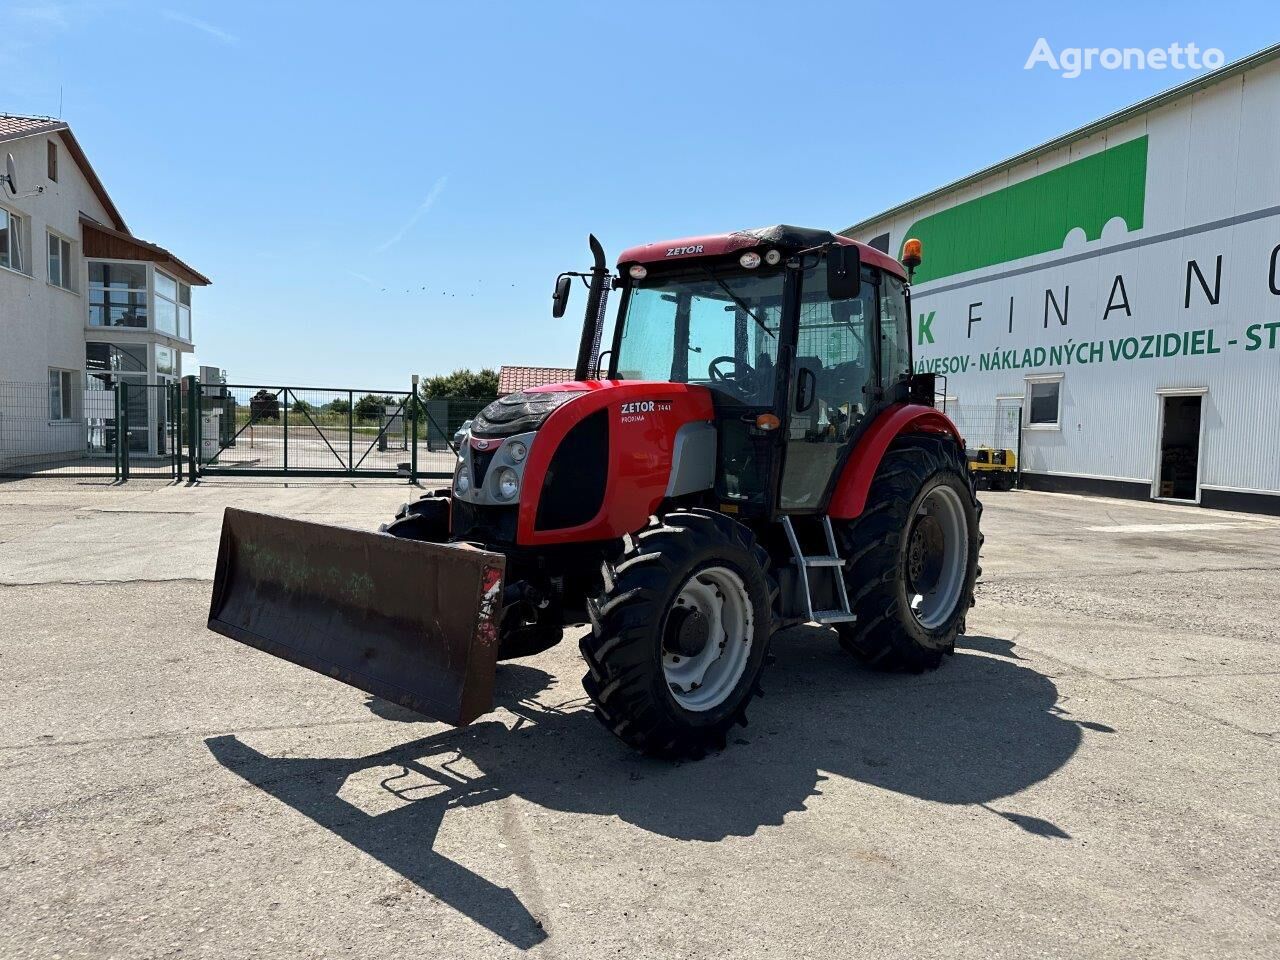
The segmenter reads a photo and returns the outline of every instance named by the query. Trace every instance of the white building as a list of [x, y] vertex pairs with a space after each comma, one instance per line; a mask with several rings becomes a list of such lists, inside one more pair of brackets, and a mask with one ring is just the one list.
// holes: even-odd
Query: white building
[[182, 375], [182, 353], [192, 352], [192, 288], [211, 282], [167, 251], [133, 236], [66, 123], [46, 118], [0, 115], [0, 165], [11, 154], [16, 174], [14, 185], [0, 184], [0, 461], [11, 463], [57, 455], [106, 454], [113, 442], [111, 388], [122, 382], [130, 384], [131, 450], [163, 453], [164, 436], [156, 386], [171, 382]]
[[[1022, 425], [1021, 449], [1027, 487], [1192, 502], [1210, 506], [1280, 513], [1280, 418], [1274, 401], [1280, 360], [1280, 46], [1275, 46], [855, 225], [845, 234], [899, 254], [907, 237], [922, 240], [924, 261], [913, 283], [916, 369], [944, 374], [948, 406], [977, 441], [1012, 446]], [[976, 410], [998, 425], [993, 431], [965, 425]]]

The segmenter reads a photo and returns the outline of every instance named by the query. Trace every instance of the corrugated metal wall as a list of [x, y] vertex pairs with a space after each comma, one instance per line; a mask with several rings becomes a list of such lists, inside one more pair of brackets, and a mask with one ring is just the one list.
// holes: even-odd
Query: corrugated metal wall
[[[1151, 482], [1157, 469], [1161, 390], [1205, 387], [1201, 484], [1224, 489], [1280, 492], [1280, 418], [1273, 400], [1280, 381], [1280, 268], [1275, 261], [1280, 244], [1280, 62], [1274, 61], [923, 206], [859, 229], [857, 237], [867, 241], [887, 231], [895, 253], [912, 230], [950, 244], [958, 226], [930, 216], [1027, 181], [1036, 181], [1008, 194], [1009, 245], [984, 245], [1009, 260], [918, 282], [912, 296], [919, 334], [916, 361], [948, 372], [950, 393], [963, 405], [993, 404], [999, 395], [1023, 395], [1027, 376], [1062, 375], [1060, 428], [1025, 430], [1023, 460], [1028, 471]], [[1132, 189], [1142, 189], [1140, 226], [1113, 217], [1097, 235], [1097, 224], [1076, 223], [1060, 249], [1019, 257], [1017, 247], [1028, 235], [1026, 197], [1036, 195], [1040, 209], [1127, 210], [1135, 218]], [[1046, 173], [1146, 136], [1145, 174], [1135, 187], [1125, 176], [1100, 175], [1112, 155], [1082, 167], [1090, 179], [1072, 181], [1070, 169], [1040, 180]], [[992, 199], [959, 210], [957, 220], [976, 212], [970, 225], [992, 230]], [[1090, 186], [1104, 193], [1100, 199], [1079, 194]], [[936, 252], [946, 262], [960, 262], [946, 249]], [[1188, 269], [1193, 260], [1205, 281]], [[1134, 150], [1121, 155], [1131, 167]]]

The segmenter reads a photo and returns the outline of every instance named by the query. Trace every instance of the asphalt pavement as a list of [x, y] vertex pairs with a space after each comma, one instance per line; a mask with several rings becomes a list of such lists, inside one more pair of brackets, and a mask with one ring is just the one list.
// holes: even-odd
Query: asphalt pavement
[[0, 717], [0, 957], [825, 957], [1245, 957], [1280, 956], [1280, 633], [1275, 612], [1280, 573], [1280, 520], [1171, 506], [1025, 492], [986, 494], [984, 576], [966, 638], [936, 673], [882, 676], [851, 662], [827, 631], [805, 627], [777, 636], [761, 699], [723, 754], [675, 765], [633, 756], [596, 724], [583, 699], [576, 641], [499, 668], [498, 709], [467, 729], [449, 729], [205, 630], [221, 508], [232, 505], [372, 529], [409, 495], [403, 482], [209, 481], [196, 486], [34, 480], [0, 484]]

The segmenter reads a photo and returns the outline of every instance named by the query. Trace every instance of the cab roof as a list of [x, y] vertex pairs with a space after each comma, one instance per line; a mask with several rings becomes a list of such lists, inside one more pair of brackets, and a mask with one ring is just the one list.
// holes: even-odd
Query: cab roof
[[889, 272], [905, 280], [908, 274], [900, 262], [883, 252], [853, 239], [837, 235], [825, 230], [781, 224], [773, 226], [711, 235], [690, 237], [635, 246], [622, 252], [617, 262], [620, 267], [635, 263], [648, 263], [724, 255], [741, 250], [775, 248], [789, 254], [826, 243], [837, 243], [858, 248], [862, 262]]

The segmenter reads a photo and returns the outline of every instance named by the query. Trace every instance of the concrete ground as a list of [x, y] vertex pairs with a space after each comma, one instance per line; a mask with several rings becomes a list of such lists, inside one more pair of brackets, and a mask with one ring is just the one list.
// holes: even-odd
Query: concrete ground
[[407, 495], [402, 483], [207, 482], [195, 488], [40, 481], [0, 484], [0, 682], [5, 690], [0, 758], [0, 957], [809, 957], [1255, 957], [1280, 955], [1280, 635], [1275, 609], [1280, 573], [1280, 521], [1184, 508], [1032, 493], [986, 494], [984, 577], [968, 635], [939, 672], [920, 676], [879, 676], [851, 663], [825, 631], [805, 628], [778, 637], [762, 700], [726, 751], [698, 763], [664, 764], [628, 754], [585, 711], [575, 642], [499, 669], [499, 709], [467, 729], [447, 729], [204, 629], [221, 508], [229, 504], [373, 528]]

